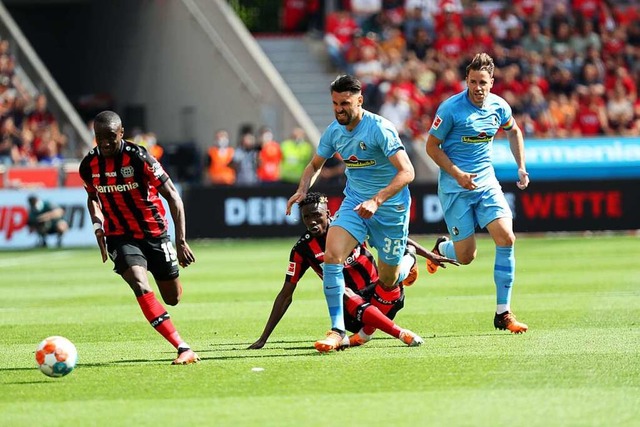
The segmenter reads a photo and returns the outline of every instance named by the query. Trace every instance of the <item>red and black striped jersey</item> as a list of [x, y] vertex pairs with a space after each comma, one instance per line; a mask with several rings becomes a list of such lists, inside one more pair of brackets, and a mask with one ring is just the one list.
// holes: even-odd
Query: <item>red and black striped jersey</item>
[[[312, 268], [319, 277], [323, 278], [323, 271], [324, 255], [326, 236], [314, 237], [309, 233], [305, 233], [297, 242], [293, 247], [290, 253], [289, 263], [285, 278], [286, 281], [296, 285], [308, 269]], [[367, 248], [365, 244], [357, 245], [352, 253], [345, 261], [343, 270], [345, 281], [345, 286], [355, 291], [360, 290], [377, 281], [378, 277], [377, 265], [372, 254]]]
[[128, 141], [123, 141], [120, 152], [112, 157], [103, 157], [98, 147], [94, 147], [80, 163], [79, 172], [88, 194], [97, 194], [100, 201], [103, 214], [105, 235], [110, 236], [120, 235], [140, 239], [147, 237], [157, 237], [165, 235], [167, 231], [167, 223], [164, 207], [156, 189], [163, 185], [169, 178], [158, 161], [149, 154], [145, 148]]

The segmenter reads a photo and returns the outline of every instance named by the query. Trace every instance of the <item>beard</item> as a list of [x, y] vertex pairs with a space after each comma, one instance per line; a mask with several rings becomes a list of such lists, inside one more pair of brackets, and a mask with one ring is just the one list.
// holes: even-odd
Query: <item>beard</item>
[[352, 117], [349, 113], [345, 112], [344, 112], [340, 114], [335, 114], [336, 119], [340, 125], [347, 125], [352, 122]]

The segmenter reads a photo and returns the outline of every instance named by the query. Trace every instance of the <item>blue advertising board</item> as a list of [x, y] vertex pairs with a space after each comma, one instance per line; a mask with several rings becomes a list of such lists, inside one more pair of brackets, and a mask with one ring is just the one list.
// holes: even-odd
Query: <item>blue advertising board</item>
[[[600, 138], [551, 139], [525, 139], [525, 146], [526, 165], [532, 181], [567, 180], [594, 180], [640, 178], [640, 138], [624, 137], [602, 137]], [[493, 146], [492, 161], [499, 181], [517, 181], [517, 169], [507, 139], [494, 140]]]

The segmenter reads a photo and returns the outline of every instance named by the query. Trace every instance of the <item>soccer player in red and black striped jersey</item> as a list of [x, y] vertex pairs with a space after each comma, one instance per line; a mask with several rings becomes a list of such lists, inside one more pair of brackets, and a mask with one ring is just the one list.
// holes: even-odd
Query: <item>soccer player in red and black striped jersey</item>
[[[409, 346], [418, 346], [424, 341], [416, 334], [395, 324], [392, 319], [404, 305], [403, 286], [397, 294], [387, 294], [384, 289], [375, 283], [379, 280], [377, 267], [374, 257], [364, 244], [358, 244], [344, 263], [345, 290], [344, 301], [346, 309], [344, 316], [346, 329], [355, 333], [343, 341], [343, 347], [361, 345], [369, 341], [374, 331], [378, 329], [401, 340]], [[275, 299], [271, 313], [261, 337], [248, 348], [257, 349], [262, 348], [292, 302], [292, 296], [298, 283], [309, 267], [322, 279], [326, 236], [331, 219], [327, 204], [327, 197], [323, 194], [314, 192], [308, 194], [299, 204], [302, 219], [307, 229], [291, 250], [289, 264], [282, 289]], [[451, 260], [428, 251], [410, 238], [407, 243], [419, 255], [444, 268], [444, 263], [456, 263]], [[417, 278], [417, 267], [415, 255], [410, 251], [402, 260], [401, 267], [413, 270], [401, 285], [410, 286]]]
[[[197, 362], [200, 358], [179, 335], [163, 305], [157, 299], [150, 285], [147, 270], [152, 273], [164, 302], [173, 306], [179, 303], [182, 292], [178, 265], [186, 267], [195, 261], [195, 256], [186, 241], [185, 216], [183, 202], [172, 181], [162, 168], [161, 164], [142, 147], [123, 139], [124, 131], [120, 117], [112, 111], [103, 111], [95, 117], [94, 128], [97, 145], [83, 159], [79, 168], [88, 196], [87, 204], [94, 228], [103, 263], [110, 257], [114, 264], [114, 271], [123, 277], [133, 291], [144, 316], [159, 333], [177, 349], [178, 355], [172, 364], [188, 364]], [[167, 200], [175, 226], [175, 250], [167, 233], [167, 222], [164, 208], [158, 193]]]

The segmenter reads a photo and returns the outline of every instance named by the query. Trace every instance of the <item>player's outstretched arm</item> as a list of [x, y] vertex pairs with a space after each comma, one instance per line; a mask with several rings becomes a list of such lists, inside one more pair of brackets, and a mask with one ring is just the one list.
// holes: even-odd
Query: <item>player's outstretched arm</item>
[[186, 240], [186, 222], [183, 202], [176, 188], [171, 179], [167, 179], [158, 189], [161, 194], [168, 202], [174, 224], [176, 236], [175, 241], [176, 249], [179, 265], [185, 268], [195, 261], [195, 256], [192, 251]]
[[526, 170], [525, 159], [524, 140], [523, 133], [515, 121], [513, 127], [506, 131], [507, 136], [510, 144], [510, 148], [518, 168], [518, 178], [517, 185], [519, 189], [523, 190], [527, 188], [529, 184], [529, 175]]
[[417, 242], [409, 238], [407, 240], [407, 244], [414, 246], [416, 250], [416, 254], [427, 259], [431, 261], [439, 267], [446, 268], [445, 263], [449, 263], [457, 266], [460, 265], [458, 261], [436, 254], [428, 250], [421, 245]]
[[286, 312], [292, 301], [292, 296], [296, 286], [289, 282], [285, 282], [280, 292], [276, 297], [269, 317], [262, 334], [259, 339], [248, 347], [248, 349], [260, 349], [265, 345], [272, 332]]
[[326, 161], [326, 159], [314, 153], [314, 156], [305, 168], [301, 177], [297, 191], [288, 199], [286, 210], [286, 215], [290, 215], [292, 206], [305, 198], [310, 187], [312, 185], [320, 170]]

